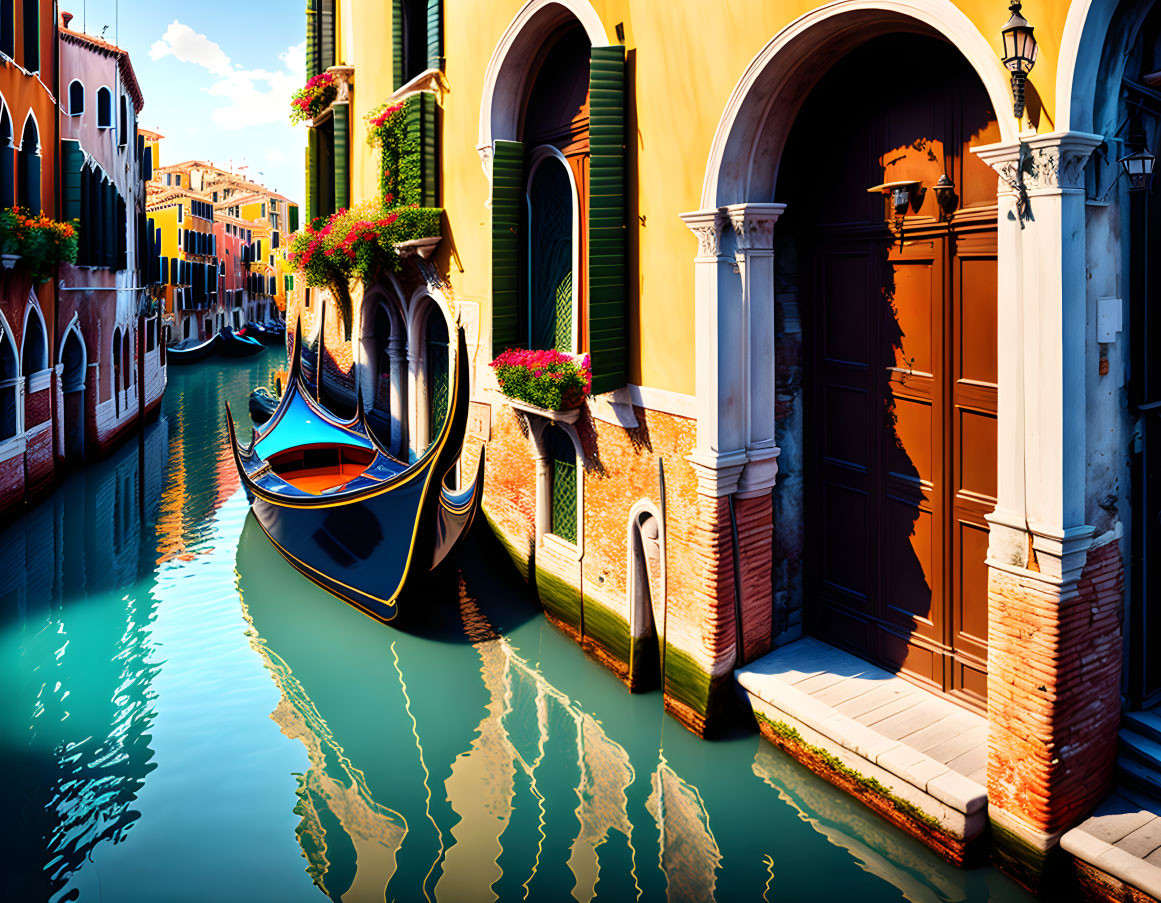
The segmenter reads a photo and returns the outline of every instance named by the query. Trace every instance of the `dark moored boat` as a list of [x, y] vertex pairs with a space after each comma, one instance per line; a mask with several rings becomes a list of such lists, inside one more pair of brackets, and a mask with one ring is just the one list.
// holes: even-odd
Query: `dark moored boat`
[[449, 411], [439, 432], [422, 456], [411, 465], [392, 457], [368, 426], [360, 393], [352, 420], [341, 421], [312, 398], [302, 380], [301, 327], [296, 330], [287, 385], [276, 413], [246, 446], [239, 445], [228, 403], [226, 418], [237, 467], [259, 525], [282, 555], [309, 579], [381, 621], [392, 621], [398, 614], [397, 601], [409, 577], [436, 568], [470, 526], [483, 494], [483, 450], [473, 481], [462, 491], [453, 491], [444, 483], [459, 458], [466, 430], [469, 397], [467, 351], [462, 329], [457, 331], [457, 352]]
[[249, 395], [249, 411], [252, 420], [259, 425], [267, 422], [272, 417], [278, 406], [278, 397], [267, 388], [261, 386], [254, 389]]
[[203, 359], [213, 352], [219, 341], [218, 335], [214, 335], [205, 340], [195, 337], [188, 338], [177, 344], [168, 346], [166, 350], [168, 362], [182, 364], [193, 363]]
[[254, 355], [262, 351], [264, 346], [257, 340], [240, 332], [235, 332], [232, 327], [226, 326], [221, 331], [219, 349], [223, 355], [234, 357], [245, 357]]
[[250, 322], [246, 324], [245, 333], [247, 337], [251, 337], [265, 345], [276, 346], [283, 344], [284, 340], [284, 330], [280, 330], [273, 324], [269, 322], [265, 323]]

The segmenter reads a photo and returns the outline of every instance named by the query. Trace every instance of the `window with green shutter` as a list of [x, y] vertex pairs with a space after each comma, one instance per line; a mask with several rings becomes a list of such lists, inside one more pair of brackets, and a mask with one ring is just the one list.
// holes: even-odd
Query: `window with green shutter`
[[350, 136], [350, 109], [348, 103], [335, 103], [332, 109], [334, 144], [334, 189], [336, 209], [347, 209], [350, 205], [350, 165], [349, 158]]
[[85, 156], [79, 142], [74, 140], [61, 140], [61, 175], [63, 199], [63, 216], [66, 221], [80, 220], [82, 215], [83, 172]]
[[589, 94], [590, 110], [590, 149], [588, 295], [589, 346], [594, 394], [622, 388], [627, 383], [627, 299], [628, 281], [625, 188], [625, 59], [623, 46], [610, 46], [591, 49]]
[[494, 146], [492, 165], [492, 353], [494, 357], [506, 348], [522, 343], [520, 309], [523, 299], [523, 284], [521, 258], [522, 240], [522, 212], [524, 205], [524, 151], [521, 142], [497, 140]]
[[551, 464], [551, 533], [574, 545], [577, 541], [578, 529], [577, 478], [577, 463], [574, 445], [569, 435], [557, 426], [550, 426], [545, 430], [544, 441], [547, 455]]

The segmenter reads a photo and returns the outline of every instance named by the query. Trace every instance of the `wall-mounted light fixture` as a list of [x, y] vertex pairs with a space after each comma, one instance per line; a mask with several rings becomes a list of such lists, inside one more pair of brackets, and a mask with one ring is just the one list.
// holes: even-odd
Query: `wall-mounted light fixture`
[[1033, 33], [1034, 29], [1021, 14], [1021, 0], [1013, 0], [1010, 6], [1011, 16], [1002, 30], [1004, 55], [1003, 62], [1011, 73], [1011, 83], [1013, 95], [1013, 112], [1017, 119], [1022, 118], [1025, 106], [1025, 82], [1037, 59], [1038, 47]]
[[917, 180], [898, 180], [877, 185], [867, 189], [868, 193], [882, 195], [890, 204], [894, 214], [895, 227], [899, 230], [901, 244], [902, 237], [903, 218], [914, 203], [916, 209], [922, 201], [922, 184]]
[[940, 177], [932, 189], [935, 195], [937, 205], [940, 212], [940, 219], [947, 221], [954, 213], [958, 204], [958, 199], [955, 189], [955, 185], [945, 172]]
[[1119, 160], [1123, 172], [1129, 180], [1129, 186], [1131, 191], [1140, 191], [1148, 188], [1150, 183], [1155, 161], [1155, 157], [1142, 141], [1133, 151]]

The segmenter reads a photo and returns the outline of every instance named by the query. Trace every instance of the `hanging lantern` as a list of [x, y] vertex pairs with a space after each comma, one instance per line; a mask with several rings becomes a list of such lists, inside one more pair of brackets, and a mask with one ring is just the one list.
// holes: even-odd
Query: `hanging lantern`
[[1142, 142], [1137, 149], [1119, 160], [1122, 170], [1129, 180], [1131, 190], [1138, 191], [1147, 188], [1150, 182], [1155, 161], [1155, 157]]
[[1025, 84], [1027, 76], [1035, 64], [1038, 53], [1038, 48], [1034, 35], [1034, 29], [1021, 14], [1021, 0], [1013, 0], [1010, 6], [1011, 16], [1002, 30], [1004, 55], [1003, 62], [1011, 73], [1014, 115], [1019, 119], [1023, 116]]

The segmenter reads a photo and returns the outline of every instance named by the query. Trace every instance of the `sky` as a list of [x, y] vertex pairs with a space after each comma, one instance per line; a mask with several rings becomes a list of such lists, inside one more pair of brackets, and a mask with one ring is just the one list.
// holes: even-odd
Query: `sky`
[[128, 50], [146, 101], [138, 124], [166, 136], [160, 147], [162, 166], [193, 158], [241, 167], [249, 177], [298, 202], [303, 202], [305, 128], [288, 124], [289, 97], [305, 80], [305, 4], [300, 0], [198, 0], [178, 3], [171, 0], [61, 0], [60, 9], [75, 14], [69, 28], [105, 38]]

